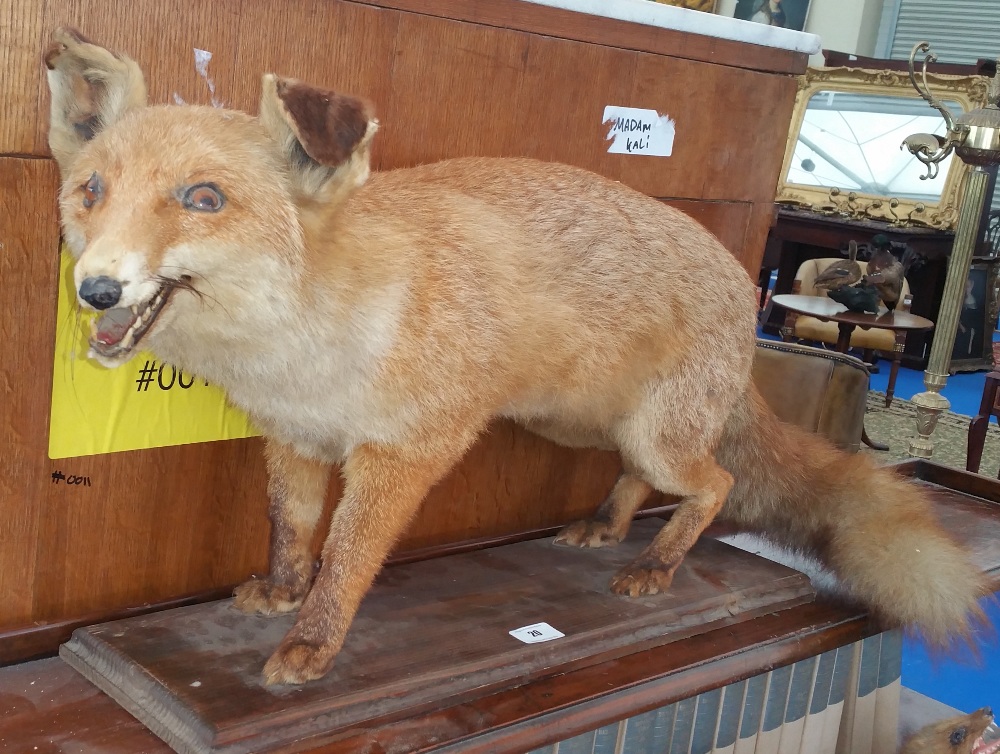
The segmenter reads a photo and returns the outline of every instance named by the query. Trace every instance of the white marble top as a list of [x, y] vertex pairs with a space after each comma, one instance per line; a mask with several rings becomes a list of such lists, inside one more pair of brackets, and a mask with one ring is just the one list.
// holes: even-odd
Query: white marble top
[[705, 36], [737, 41], [810, 54], [820, 53], [821, 48], [820, 36], [814, 34], [796, 31], [673, 6], [646, 0], [524, 0], [533, 3], [625, 21], [698, 34]]

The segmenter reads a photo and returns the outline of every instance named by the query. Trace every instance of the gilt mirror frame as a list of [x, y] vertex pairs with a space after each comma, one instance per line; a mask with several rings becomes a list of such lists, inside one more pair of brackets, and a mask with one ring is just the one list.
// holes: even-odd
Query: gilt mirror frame
[[[841, 67], [809, 67], [804, 75], [799, 77], [797, 93], [778, 185], [776, 202], [832, 214], [887, 221], [897, 225], [917, 225], [954, 231], [965, 177], [970, 167], [956, 157], [951, 161], [948, 171], [932, 180], [943, 181], [940, 199], [923, 201], [910, 198], [880, 196], [839, 188], [839, 195], [831, 196], [832, 187], [804, 185], [786, 182], [808, 103], [815, 94], [824, 91], [920, 98], [910, 82], [907, 71], [881, 70]], [[956, 102], [966, 111], [985, 106], [989, 78], [974, 75], [962, 76], [927, 73], [927, 80], [931, 93], [940, 100]], [[915, 161], [914, 170], [924, 172], [924, 166]], [[928, 115], [935, 112], [928, 106]]]

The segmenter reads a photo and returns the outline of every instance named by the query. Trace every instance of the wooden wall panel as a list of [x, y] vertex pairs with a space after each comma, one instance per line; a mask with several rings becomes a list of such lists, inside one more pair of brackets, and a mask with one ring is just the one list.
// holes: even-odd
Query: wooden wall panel
[[[511, 152], [549, 161], [558, 161], [583, 167], [613, 178], [622, 179], [622, 156], [608, 154], [606, 136], [610, 127], [602, 124], [604, 107], [629, 104], [637, 54], [626, 50], [532, 36], [518, 100], [513, 104], [518, 115], [510, 130]], [[631, 160], [660, 160], [659, 158], [631, 158]]]
[[796, 79], [644, 54], [637, 57], [631, 106], [655, 109], [674, 118], [676, 122], [676, 137], [671, 158], [621, 158], [633, 160], [618, 178], [646, 193], [660, 197], [686, 197], [702, 199], [753, 201], [773, 204], [796, 90]]
[[266, 516], [265, 477], [259, 440], [239, 440], [49, 461], [50, 469], [91, 477], [92, 487], [51, 486], [42, 496], [48, 512], [39, 524], [35, 581], [35, 618], [49, 619], [205, 591], [212, 587], [236, 582], [265, 566], [268, 525]]
[[382, 118], [384, 129], [376, 138], [382, 140], [383, 158], [381, 167], [409, 166], [462, 155], [500, 156], [516, 154], [511, 148], [511, 132], [520, 127], [516, 104], [529, 43], [529, 34], [501, 29], [488, 29], [470, 24], [402, 13], [399, 30], [399, 41], [392, 67], [392, 99]]
[[0, 158], [0, 345], [0, 455], [3, 459], [0, 476], [0, 621], [7, 624], [25, 622], [33, 617], [35, 562], [40, 543], [41, 524], [50, 513], [46, 423], [50, 391], [55, 322], [55, 298], [47, 293], [56, 289], [58, 236], [55, 195], [57, 182], [54, 164], [47, 160]]
[[[210, 103], [212, 96], [205, 80], [194, 70], [194, 47], [214, 53], [208, 68], [218, 102], [255, 113], [261, 73], [274, 70], [373, 99], [384, 127], [376, 139], [378, 168], [406, 166], [457, 155], [520, 155], [567, 162], [591, 168], [654, 196], [730, 200], [772, 201], [788, 122], [795, 92], [795, 79], [695, 61], [629, 51], [353, 3], [294, 0], [276, 9], [265, 0], [244, 0], [243, 4], [187, 5], [178, 0], [138, 0], [108, 17], [101, 0], [53, 0], [45, 6], [44, 30], [64, 23], [78, 26], [91, 36], [136, 58], [146, 73], [152, 102]], [[608, 155], [602, 116], [605, 105], [645, 107], [671, 115], [678, 123], [674, 154], [669, 158]], [[35, 118], [34, 153], [45, 154], [45, 118]], [[39, 102], [48, 102], [40, 62], [32, 73]], [[329, 39], [326, 45], [303, 43], [303, 39]], [[472, 105], [459, 110], [448, 104], [458, 100]], [[776, 114], [781, 127], [751, 127], [771, 123]]]
[[776, 205], [770, 202], [757, 202], [753, 207], [747, 229], [747, 234], [743, 244], [743, 252], [740, 258], [752, 279], [756, 280], [763, 257], [765, 247], [770, 229], [774, 224], [776, 217]]
[[[243, 107], [250, 103], [256, 111], [256, 96], [252, 101], [246, 94], [247, 88], [259, 93], [259, 84], [236, 67], [236, 52], [239, 48], [238, 33], [243, 3], [189, 3], [142, 0], [119, 4], [98, 0], [52, 0], [45, 5], [41, 44], [35, 54], [39, 101], [48, 103], [48, 92], [40, 56], [48, 42], [51, 31], [60, 26], [72, 26], [103, 45], [133, 57], [145, 71], [150, 104], [173, 103], [177, 97], [189, 104], [211, 104], [212, 96], [206, 81], [196, 72], [194, 55], [195, 47], [213, 54], [207, 70], [221, 98], [230, 106]], [[36, 154], [47, 154], [47, 117], [37, 119]], [[232, 92], [233, 99], [226, 99], [222, 92]], [[239, 94], [243, 96], [239, 102], [234, 101]]]
[[[325, 0], [295, 0], [278, 4], [265, 0], [244, 0], [244, 10], [239, 29], [240, 44], [236, 57], [239, 73], [237, 79], [224, 85], [240, 89], [232, 95], [242, 109], [257, 113], [260, 77], [265, 72], [311, 81], [328, 88], [365, 97], [373, 102], [383, 124], [375, 143], [380, 150], [385, 129], [391, 129], [392, 124], [384, 122], [397, 58], [400, 14], [369, 6]], [[301, 31], [305, 25], [310, 32], [305, 40]]]
[[[775, 70], [804, 65], [804, 58], [684, 35], [659, 35], [639, 27], [503, 0], [488, 4], [470, 0], [365, 0], [251, 0], [195, 5], [177, 0], [139, 0], [127, 5], [101, 0], [0, 0], [0, 60], [8, 74], [0, 81], [0, 280], [0, 337], [5, 346], [0, 367], [0, 449], [7, 463], [0, 477], [0, 627], [67, 617], [188, 594], [239, 581], [265, 565], [267, 530], [264, 469], [257, 439], [49, 461], [46, 454], [57, 270], [56, 169], [49, 159], [14, 159], [11, 154], [45, 156], [48, 98], [40, 57], [52, 28], [65, 23], [136, 57], [147, 73], [151, 101], [209, 104], [214, 94], [194, 66], [194, 47], [214, 53], [208, 69], [217, 102], [255, 113], [261, 73], [270, 70], [369, 97], [384, 123], [376, 142], [376, 165], [386, 168], [464, 154], [524, 155], [566, 161], [596, 170], [670, 202], [703, 222], [752, 270], [761, 254], [794, 91], [793, 79], [704, 61], [735, 60], [743, 49], [752, 69]], [[590, 511], [609, 490], [619, 467], [615, 455], [558, 448], [500, 421], [429, 498], [398, 550], [559, 524]], [[606, 104], [656, 108], [678, 119], [677, 151], [671, 159], [608, 155], [601, 117]], [[53, 471], [90, 476], [93, 486], [68, 488], [50, 481]], [[551, 36], [553, 23], [565, 23], [569, 40]], [[676, 41], [677, 56], [661, 54], [666, 40]], [[533, 18], [545, 33], [528, 33]], [[592, 44], [606, 30], [609, 44]], [[331, 500], [339, 493], [339, 480], [332, 481]], [[501, 28], [505, 13], [514, 29]]]
[[39, 54], [44, 3], [33, 0], [0, 0], [0, 71], [4, 71], [0, 83], [0, 153], [29, 155], [36, 151], [37, 120], [33, 115], [38, 109]]
[[421, 13], [436, 17], [469, 21], [485, 26], [516, 29], [542, 35], [629, 50], [644, 51], [680, 59], [689, 59], [762, 71], [797, 75], [805, 72], [807, 56], [789, 51], [772, 49], [626, 22], [539, 5], [528, 6], [516, 0], [491, 0], [487, 2], [460, 0], [362, 0], [376, 5]]
[[[467, 24], [405, 15], [399, 30], [400, 42], [393, 73], [392, 102], [383, 118], [386, 131], [382, 135], [382, 168], [414, 165], [457, 155], [526, 156], [578, 165], [601, 173], [653, 196], [773, 202], [787, 128], [747, 130], [748, 123], [771, 123], [771, 112], [791, 112], [795, 94], [794, 79]], [[673, 153], [669, 158], [608, 154], [603, 111], [608, 104], [653, 109], [675, 118], [677, 132]], [[433, 105], [456, 97], [473, 105], [460, 111]]]

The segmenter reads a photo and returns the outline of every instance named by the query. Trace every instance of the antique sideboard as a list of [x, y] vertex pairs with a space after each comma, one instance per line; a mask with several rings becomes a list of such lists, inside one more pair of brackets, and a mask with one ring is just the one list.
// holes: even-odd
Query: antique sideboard
[[[373, 161], [380, 170], [462, 155], [518, 155], [573, 163], [609, 176], [688, 212], [712, 229], [749, 271], [757, 272], [773, 213], [773, 199], [796, 88], [795, 76], [805, 70], [807, 53], [513, 0], [301, 0], [279, 3], [267, 0], [196, 4], [175, 0], [140, 0], [136, 3], [0, 0], [0, 197], [0, 332], [4, 344], [0, 370], [0, 451], [6, 461], [0, 477], [0, 648], [4, 630], [46, 631], [95, 614], [225, 589], [266, 566], [268, 528], [261, 443], [254, 438], [53, 460], [47, 457], [60, 233], [56, 213], [57, 171], [46, 144], [49, 99], [41, 57], [53, 28], [72, 25], [94, 40], [134, 56], [145, 71], [152, 102], [218, 103], [256, 113], [261, 73], [273, 71], [368, 97], [381, 120]], [[497, 424], [429, 498], [399, 549], [404, 551], [558, 525], [587, 511], [607, 493], [619, 468], [617, 458], [604, 453], [560, 449], [507, 424]], [[671, 157], [609, 154], [602, 112], [609, 105], [654, 109], [676, 120], [676, 136]], [[713, 28], [744, 30], [745, 22], [650, 4], [654, 12]], [[328, 497], [335, 501], [339, 482], [335, 477]], [[751, 133], [753, 160], [745, 159]], [[89, 481], [68, 486], [66, 478]]]

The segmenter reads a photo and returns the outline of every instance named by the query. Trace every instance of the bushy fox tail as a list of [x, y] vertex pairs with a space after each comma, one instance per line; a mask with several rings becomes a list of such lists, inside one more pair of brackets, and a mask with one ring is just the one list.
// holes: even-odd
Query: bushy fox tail
[[932, 644], [946, 648], [956, 639], [968, 641], [972, 626], [986, 619], [976, 600], [987, 591], [985, 576], [974, 566], [966, 553], [935, 521], [928, 492], [885, 468], [878, 467], [867, 455], [843, 452], [821, 437], [778, 420], [752, 385], [730, 415], [717, 454], [718, 461], [734, 476], [735, 484], [719, 517], [817, 559], [832, 571], [849, 594], [864, 604], [882, 622], [918, 630]]

